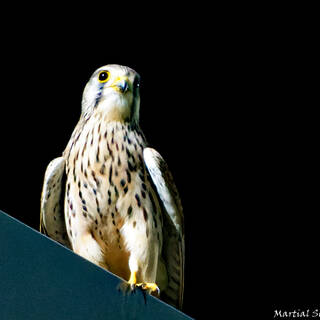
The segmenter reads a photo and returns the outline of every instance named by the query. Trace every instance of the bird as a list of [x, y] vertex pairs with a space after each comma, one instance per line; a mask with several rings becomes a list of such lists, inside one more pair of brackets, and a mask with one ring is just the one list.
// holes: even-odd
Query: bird
[[96, 69], [83, 90], [80, 118], [62, 155], [52, 160], [48, 165], [44, 175], [40, 209], [40, 232], [67, 247], [82, 257], [122, 278], [131, 292], [138, 288], [159, 298], [180, 310], [183, 304], [185, 253], [184, 226], [184, 216], [180, 197], [171, 172], [162, 156], [148, 144], [139, 124], [140, 102], [140, 75], [130, 67], [114, 64], [109, 64]]

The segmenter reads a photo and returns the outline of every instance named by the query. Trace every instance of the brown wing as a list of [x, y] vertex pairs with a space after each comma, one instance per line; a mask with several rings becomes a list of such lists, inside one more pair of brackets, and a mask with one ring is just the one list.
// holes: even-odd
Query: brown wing
[[41, 198], [40, 221], [40, 231], [54, 240], [69, 248], [71, 248], [67, 233], [65, 224], [64, 211], [63, 209], [64, 205], [65, 174], [65, 161], [62, 156], [51, 161], [48, 166], [45, 173], [43, 188]]
[[184, 283], [184, 268], [185, 256], [183, 211], [179, 195], [171, 174], [165, 161], [157, 151], [151, 148], [144, 148], [144, 160], [157, 191], [163, 207], [165, 211], [163, 215], [164, 221], [163, 236], [164, 240], [162, 253], [162, 257], [166, 266], [168, 277], [168, 285], [164, 292], [161, 292], [161, 299], [168, 303], [181, 309], [183, 301]]

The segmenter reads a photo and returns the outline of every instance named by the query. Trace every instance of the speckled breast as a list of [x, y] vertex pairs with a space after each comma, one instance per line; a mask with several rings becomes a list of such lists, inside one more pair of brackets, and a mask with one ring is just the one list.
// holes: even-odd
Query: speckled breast
[[[77, 241], [77, 237], [86, 231], [90, 231], [100, 246], [105, 256], [107, 267], [112, 271], [112, 265], [118, 265], [117, 256], [121, 259], [128, 259], [128, 253], [126, 239], [122, 231], [123, 227], [129, 224], [133, 229], [137, 229], [137, 234], [144, 236], [146, 241], [158, 240], [158, 243], [162, 243], [161, 227], [162, 223], [159, 204], [143, 160], [143, 150], [145, 146], [145, 141], [140, 129], [129, 124], [122, 124], [118, 122], [91, 124], [89, 119], [81, 129], [73, 134], [73, 141], [66, 153], [66, 170], [67, 174], [65, 211], [67, 229], [70, 240], [73, 245]], [[127, 274], [128, 270], [122, 272]]]

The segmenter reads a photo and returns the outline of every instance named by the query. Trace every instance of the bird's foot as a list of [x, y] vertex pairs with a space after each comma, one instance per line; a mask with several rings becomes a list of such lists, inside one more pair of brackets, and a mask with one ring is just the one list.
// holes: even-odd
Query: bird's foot
[[140, 287], [141, 289], [146, 291], [151, 294], [155, 296], [160, 296], [160, 290], [156, 283], [150, 283], [145, 282], [141, 283], [135, 284], [136, 287]]
[[148, 293], [157, 297], [161, 296], [160, 295], [160, 290], [156, 283], [149, 283], [147, 282], [137, 283], [136, 274], [136, 272], [132, 272], [129, 280], [130, 281], [121, 283], [119, 287], [123, 293], [134, 293], [136, 290], [136, 288], [140, 289], [144, 292], [148, 292]]

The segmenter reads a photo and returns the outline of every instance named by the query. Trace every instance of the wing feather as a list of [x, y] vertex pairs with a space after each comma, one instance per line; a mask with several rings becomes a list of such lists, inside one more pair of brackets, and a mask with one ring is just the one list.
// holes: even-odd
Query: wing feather
[[162, 257], [165, 262], [168, 276], [168, 285], [164, 292], [161, 292], [161, 298], [165, 301], [181, 309], [183, 301], [184, 281], [184, 264], [185, 258], [184, 235], [184, 222], [182, 204], [175, 184], [171, 173], [165, 161], [157, 151], [151, 148], [144, 148], [144, 160], [157, 191], [163, 208], [164, 214], [163, 213], [164, 221], [163, 236], [164, 240], [162, 253]]
[[40, 231], [56, 241], [69, 248], [71, 247], [68, 238], [65, 224], [64, 211], [63, 209], [64, 205], [65, 177], [65, 161], [62, 156], [51, 161], [46, 169], [41, 198], [40, 221]]

